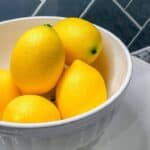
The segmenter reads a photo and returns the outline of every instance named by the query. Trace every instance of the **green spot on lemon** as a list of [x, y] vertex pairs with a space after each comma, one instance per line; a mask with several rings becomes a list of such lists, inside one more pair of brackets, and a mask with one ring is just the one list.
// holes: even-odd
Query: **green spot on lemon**
[[93, 55], [97, 53], [97, 47], [96, 49], [95, 47], [91, 49], [91, 52]]
[[49, 24], [45, 24], [43, 25], [51, 28], [53, 26]]

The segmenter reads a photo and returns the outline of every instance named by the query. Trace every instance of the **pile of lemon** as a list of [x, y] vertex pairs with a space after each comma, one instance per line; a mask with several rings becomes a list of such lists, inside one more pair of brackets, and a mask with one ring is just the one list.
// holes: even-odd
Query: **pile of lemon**
[[46, 24], [37, 26], [30, 29], [20, 36], [20, 37], [16, 43], [12, 52], [9, 70], [1, 69], [0, 72], [0, 120], [12, 122], [25, 123], [34, 123], [45, 122], [63, 119], [78, 115], [88, 111], [100, 105], [106, 101], [107, 96], [105, 83], [101, 75], [94, 67], [90, 65], [99, 56], [102, 49], [102, 39], [101, 34], [93, 24], [83, 19], [77, 18], [67, 18], [58, 22], [53, 26]]

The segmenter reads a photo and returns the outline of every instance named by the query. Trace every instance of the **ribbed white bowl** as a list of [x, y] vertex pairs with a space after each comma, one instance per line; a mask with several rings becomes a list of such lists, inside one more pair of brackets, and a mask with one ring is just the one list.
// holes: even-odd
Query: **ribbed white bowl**
[[[106, 103], [88, 112], [78, 116], [60, 121], [54, 122], [34, 124], [20, 124], [4, 122], [0, 122], [0, 150], [92, 150], [92, 148], [99, 140], [101, 136], [109, 124], [113, 116], [117, 110], [119, 106], [119, 97], [124, 91], [129, 81], [131, 74], [131, 68], [132, 68], [130, 56], [127, 49], [124, 45], [118, 38], [108, 31], [102, 28], [97, 26], [97, 28], [101, 31], [103, 38], [103, 52], [97, 60], [93, 64], [103, 75], [107, 86], [108, 92], [108, 99]], [[0, 23], [0, 39], [1, 43], [0, 48], [0, 67], [8, 67], [11, 54], [13, 47], [15, 42], [21, 34], [27, 29], [36, 25], [48, 23], [55, 24], [58, 20], [63, 19], [60, 17], [26, 17], [28, 18], [23, 18], [6, 21]]]

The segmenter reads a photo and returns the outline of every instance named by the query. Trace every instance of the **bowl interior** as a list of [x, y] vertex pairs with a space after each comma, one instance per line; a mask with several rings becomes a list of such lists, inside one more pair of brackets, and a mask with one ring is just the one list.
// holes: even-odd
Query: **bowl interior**
[[[116, 38], [110, 33], [104, 29], [97, 26], [97, 28], [101, 31], [103, 39], [103, 50], [101, 54], [97, 59], [92, 65], [96, 67], [101, 73], [103, 76], [105, 80], [108, 92], [108, 98], [110, 98], [121, 86], [127, 75], [128, 69], [128, 62], [124, 48], [121, 44], [117, 38]], [[2, 41], [1, 45], [0, 46], [0, 68], [7, 68], [9, 67], [10, 57], [15, 43], [21, 34], [28, 29], [34, 26], [47, 23], [54, 24], [62, 18], [56, 17], [38, 17], [36, 18], [32, 18], [18, 19], [10, 21], [8, 21], [0, 23], [0, 41]]]
[[126, 78], [129, 70], [129, 63], [127, 57], [126, 51], [124, 46], [122, 46], [122, 42], [118, 39], [113, 36], [113, 37], [108, 34], [108, 32], [98, 27], [97, 28], [102, 32], [103, 42], [103, 49], [100, 55], [92, 65], [99, 70], [102, 75], [103, 75], [107, 88], [108, 94], [108, 98], [110, 98], [112, 96], [119, 90]]

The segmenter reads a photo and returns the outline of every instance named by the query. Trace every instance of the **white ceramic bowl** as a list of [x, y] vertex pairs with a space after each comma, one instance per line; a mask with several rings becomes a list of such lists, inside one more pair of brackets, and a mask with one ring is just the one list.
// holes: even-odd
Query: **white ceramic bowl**
[[[88, 112], [78, 116], [60, 121], [54, 122], [43, 123], [35, 124], [20, 124], [4, 122], [0, 122], [0, 150], [84, 150], [91, 150], [94, 144], [96, 143], [103, 133], [105, 128], [109, 125], [112, 118], [118, 108], [120, 100], [119, 99], [120, 96], [124, 91], [129, 81], [131, 74], [131, 68], [132, 68], [130, 56], [128, 50], [120, 40], [114, 35], [105, 29], [97, 26], [98, 29], [102, 31], [103, 41], [104, 45], [103, 52], [97, 60], [93, 64], [103, 75], [107, 86], [108, 92], [108, 98], [107, 102], [100, 106]], [[0, 42], [1, 40], [0, 49], [0, 68], [7, 67], [9, 66], [10, 55], [13, 48], [14, 44], [20, 35], [27, 29], [36, 25], [49, 23], [53, 25], [62, 18], [60, 17], [26, 17], [28, 18], [23, 18], [6, 21], [0, 23]]]

